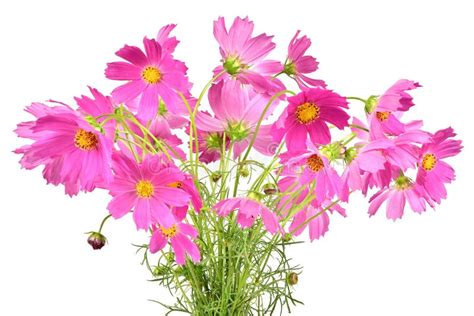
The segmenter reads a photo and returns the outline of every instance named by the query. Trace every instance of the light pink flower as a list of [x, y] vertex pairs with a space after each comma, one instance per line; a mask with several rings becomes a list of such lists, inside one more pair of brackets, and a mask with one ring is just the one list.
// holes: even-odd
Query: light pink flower
[[[346, 211], [338, 204], [334, 204], [330, 201], [326, 201], [323, 203], [317, 203], [315, 201], [309, 205], [295, 215], [288, 230], [292, 233], [294, 231], [293, 235], [298, 236], [308, 227], [309, 236], [311, 241], [323, 237], [329, 229], [330, 218], [328, 213], [333, 213], [334, 210], [346, 218]], [[305, 222], [309, 220], [309, 223]]]
[[178, 93], [186, 94], [190, 86], [186, 76], [186, 69], [183, 68], [183, 64], [173, 59], [169, 52], [163, 51], [159, 43], [154, 39], [144, 38], [143, 42], [144, 44], [146, 55], [137, 47], [126, 45], [115, 54], [128, 62], [113, 62], [108, 64], [105, 73], [107, 78], [115, 80], [124, 80], [129, 82], [114, 89], [112, 93], [113, 98], [118, 102], [131, 103], [134, 99], [139, 98], [138, 105], [138, 116], [146, 120], [154, 118], [158, 111], [160, 99], [166, 104], [166, 108], [175, 113], [182, 113], [184, 107], [183, 102]]
[[401, 174], [399, 177], [395, 179], [394, 184], [389, 187], [384, 188], [379, 191], [370, 198], [369, 215], [373, 216], [384, 202], [386, 202], [386, 215], [388, 219], [396, 220], [402, 218], [407, 200], [413, 212], [421, 213], [425, 211], [427, 202], [432, 207], [434, 207], [433, 202], [427, 194], [424, 188], [416, 183], [412, 183], [411, 179]]
[[226, 75], [220, 78], [234, 77], [242, 83], [251, 85], [260, 93], [283, 91], [281, 82], [271, 77], [273, 75], [282, 71], [283, 67], [279, 61], [264, 60], [267, 55], [276, 47], [272, 41], [272, 37], [265, 34], [261, 34], [255, 37], [252, 36], [254, 25], [247, 17], [243, 19], [236, 17], [228, 32], [227, 31], [224, 18], [220, 17], [214, 23], [214, 35], [220, 47], [220, 51], [223, 65], [217, 67], [213, 72], [216, 74], [226, 70]]
[[310, 78], [305, 75], [314, 72], [318, 69], [318, 63], [314, 57], [309, 55], [304, 55], [307, 50], [311, 45], [311, 40], [305, 36], [298, 38], [300, 31], [298, 30], [291, 41], [288, 47], [288, 56], [284, 66], [284, 72], [295, 80], [301, 89], [305, 89], [309, 86], [316, 87], [326, 87], [325, 81]]
[[20, 148], [14, 151], [23, 155], [20, 163], [24, 168], [33, 169], [40, 165], [45, 165], [43, 175], [48, 182], [55, 185], [64, 184], [66, 193], [73, 196], [80, 191], [92, 191], [95, 187], [107, 184], [112, 178], [110, 167], [113, 135], [108, 134], [104, 135], [93, 128], [83, 119], [79, 113], [64, 105], [57, 106], [50, 108], [43, 104], [35, 103], [25, 110], [35, 116], [38, 120], [19, 124], [16, 133], [20, 137], [33, 139], [33, 143]]
[[346, 196], [342, 195], [342, 183], [341, 179], [335, 170], [330, 164], [326, 157], [323, 156], [315, 147], [311, 147], [309, 151], [295, 155], [296, 154], [290, 152], [280, 155], [282, 164], [284, 168], [282, 172], [282, 176], [288, 176], [298, 183], [294, 189], [296, 190], [302, 186], [306, 187], [312, 183], [316, 183], [314, 191], [315, 196], [318, 201], [323, 201], [331, 199], [336, 195], [343, 200], [347, 200]]
[[176, 168], [167, 166], [159, 156], [147, 156], [143, 162], [139, 163], [122, 154], [115, 153], [113, 156], [113, 165], [114, 179], [109, 186], [110, 193], [113, 197], [107, 207], [114, 218], [119, 218], [130, 212], [133, 208], [133, 218], [138, 229], [148, 229], [150, 225], [157, 224], [167, 228], [174, 224], [175, 220], [171, 210], [172, 207], [186, 206], [190, 200], [190, 195], [183, 190], [173, 187], [173, 183], [184, 181], [186, 176]]
[[289, 104], [285, 112], [282, 114], [285, 118], [284, 128], [286, 144], [290, 151], [306, 151], [308, 135], [314, 145], [327, 144], [331, 141], [331, 135], [327, 123], [332, 124], [341, 130], [348, 125], [349, 116], [343, 109], [348, 107], [346, 99], [335, 93], [329, 90], [317, 88], [312, 88], [304, 91], [295, 96], [288, 98]]
[[186, 254], [196, 263], [200, 262], [201, 258], [200, 252], [198, 247], [193, 240], [198, 237], [198, 232], [192, 225], [180, 222], [176, 222], [167, 228], [159, 225], [154, 225], [152, 229], [153, 232], [150, 241], [149, 249], [151, 253], [155, 253], [163, 249], [169, 241], [175, 254], [176, 262], [179, 265], [185, 265]]
[[434, 134], [431, 142], [424, 144], [421, 150], [420, 155], [418, 172], [416, 182], [424, 186], [429, 196], [438, 203], [447, 197], [447, 192], [445, 186], [446, 183], [452, 182], [455, 178], [455, 173], [453, 168], [445, 162], [442, 159], [454, 156], [460, 153], [462, 147], [460, 140], [449, 139], [456, 136], [452, 128], [448, 128], [439, 131]]
[[371, 138], [374, 139], [384, 137], [384, 134], [393, 135], [398, 135], [405, 132], [405, 125], [400, 120], [402, 113], [408, 111], [414, 104], [411, 96], [406, 91], [421, 87], [417, 82], [404, 79], [398, 81], [381, 96], [374, 101], [375, 103], [366, 108], [369, 114], [369, 122]]
[[[268, 98], [261, 94], [256, 93], [252, 90], [242, 86], [238, 81], [234, 80], [220, 81], [209, 93], [209, 101], [215, 117], [198, 111], [196, 118], [196, 127], [202, 131], [210, 133], [224, 133], [230, 138], [234, 145], [234, 156], [237, 157], [247, 148], [256, 126], [268, 102]], [[266, 155], [272, 155], [276, 147], [266, 142], [272, 139], [269, 126], [261, 126], [254, 147], [258, 151]], [[264, 119], [271, 115], [278, 102], [276, 99], [265, 114]]]
[[253, 199], [240, 197], [242, 198], [231, 198], [222, 200], [215, 205], [214, 208], [217, 214], [222, 217], [227, 217], [233, 210], [238, 210], [237, 221], [242, 228], [247, 228], [252, 226], [257, 218], [261, 217], [264, 225], [269, 233], [275, 233], [280, 230], [280, 226], [278, 216], [264, 205]]

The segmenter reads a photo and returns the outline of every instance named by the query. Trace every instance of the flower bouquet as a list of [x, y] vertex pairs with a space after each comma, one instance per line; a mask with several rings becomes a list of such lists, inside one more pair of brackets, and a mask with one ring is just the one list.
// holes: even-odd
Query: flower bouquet
[[[275, 47], [272, 37], [265, 34], [253, 35], [253, 23], [246, 18], [236, 18], [228, 30], [223, 17], [214, 22], [214, 33], [222, 58], [200, 93], [193, 94], [185, 63], [173, 57], [179, 41], [170, 34], [176, 25], [164, 26], [154, 38], [143, 38], [143, 48], [126, 45], [115, 53], [121, 59], [107, 64], [105, 76], [120, 83], [108, 96], [91, 87], [89, 96], [76, 97], [77, 108], [61, 102], [33, 103], [25, 109], [36, 119], [18, 124], [16, 134], [32, 141], [14, 151], [22, 155], [20, 164], [28, 170], [44, 165], [43, 176], [49, 184], [64, 185], [65, 193], [71, 196], [98, 189], [107, 190], [111, 196], [105, 217], [98, 231], [90, 232], [88, 242], [95, 249], [103, 248], [107, 240], [103, 233], [104, 224], [111, 217], [117, 219], [131, 215], [137, 229], [149, 236], [149, 243], [136, 246], [155, 281], [168, 289], [174, 298], [173, 302], [158, 302], [170, 312], [182, 312], [194, 315], [269, 315], [291, 309], [300, 302], [293, 295], [302, 268], [287, 256], [287, 248], [302, 242], [296, 239], [306, 231], [311, 241], [319, 239], [327, 233], [331, 216], [346, 216], [344, 205], [355, 191], [369, 197], [368, 213], [372, 217], [385, 202], [387, 218], [394, 220], [402, 218], [406, 206], [419, 214], [439, 203], [447, 196], [445, 185], [455, 179], [454, 169], [444, 160], [461, 152], [461, 141], [453, 139], [456, 135], [450, 127], [433, 133], [422, 130], [423, 121], [405, 121], [402, 115], [415, 105], [409, 92], [421, 86], [411, 80], [399, 80], [384, 92], [364, 98], [344, 96], [328, 89], [326, 83], [309, 75], [318, 69], [318, 61], [307, 53], [311, 40], [297, 32], [289, 43], [287, 55], [283, 62], [266, 58]], [[348, 113], [351, 107], [361, 110], [359, 118]]]

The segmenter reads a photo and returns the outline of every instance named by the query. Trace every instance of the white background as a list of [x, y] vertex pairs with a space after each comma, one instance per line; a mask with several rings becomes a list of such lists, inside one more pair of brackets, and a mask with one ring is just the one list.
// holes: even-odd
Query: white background
[[334, 217], [328, 234], [322, 240], [296, 248], [292, 257], [306, 267], [295, 294], [307, 304], [295, 310], [295, 315], [474, 315], [474, 209], [472, 205], [473, 121], [473, 12], [468, 1], [268, 1], [221, 1], [213, 3], [201, 1], [83, 1], [73, 3], [68, 1], [2, 1], [0, 8], [1, 39], [0, 62], [1, 177], [0, 222], [0, 315], [162, 315], [162, 309], [146, 299], [169, 299], [164, 290], [146, 280], [149, 276], [130, 244], [145, 242], [145, 234], [136, 232], [130, 218], [108, 223], [105, 230], [110, 242], [102, 251], [92, 251], [86, 242], [84, 232], [97, 228], [109, 198], [105, 192], [84, 193], [73, 199], [62, 194], [62, 188], [45, 185], [40, 170], [30, 171], [20, 170], [18, 158], [10, 152], [24, 142], [11, 133], [17, 122], [30, 119], [22, 109], [32, 101], [41, 101], [51, 98], [71, 103], [73, 97], [87, 92], [86, 85], [92, 85], [107, 93], [116, 85], [103, 77], [106, 62], [115, 61], [114, 52], [126, 43], [140, 45], [143, 35], [153, 37], [162, 25], [173, 22], [179, 23], [175, 34], [182, 40], [176, 55], [187, 62], [191, 80], [196, 83], [196, 91], [208, 80], [211, 69], [219, 62], [218, 47], [212, 35], [212, 21], [222, 14], [230, 20], [236, 15], [249, 15], [256, 23], [256, 31], [274, 34], [278, 48], [271, 57], [283, 59], [287, 44], [298, 28], [311, 37], [314, 44], [310, 51], [320, 62], [319, 77], [327, 81], [330, 87], [345, 95], [367, 96], [381, 93], [399, 78], [414, 79], [424, 85], [414, 93], [416, 105], [409, 117], [426, 119], [426, 129], [432, 131], [452, 125], [463, 139], [465, 148], [461, 155], [451, 161], [457, 170], [457, 181], [449, 187], [449, 199], [435, 210], [421, 216], [408, 211], [403, 220], [395, 223], [386, 220], [383, 212], [370, 219], [366, 216], [367, 204], [360, 198], [353, 199], [345, 219]]

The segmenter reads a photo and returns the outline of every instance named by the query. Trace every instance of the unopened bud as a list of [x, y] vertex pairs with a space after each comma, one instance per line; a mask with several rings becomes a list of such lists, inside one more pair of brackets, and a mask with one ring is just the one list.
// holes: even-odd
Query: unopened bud
[[243, 164], [239, 166], [238, 171], [241, 177], [245, 177], [244, 178], [249, 176], [250, 172], [249, 168], [247, 164]]
[[87, 240], [87, 242], [91, 245], [94, 250], [96, 250], [100, 249], [106, 244], [107, 240], [105, 236], [98, 232], [91, 232]]
[[221, 179], [222, 175], [220, 172], [213, 172], [211, 175], [211, 179], [213, 182], [217, 182]]
[[263, 196], [262, 194], [257, 192], [251, 191], [248, 195], [247, 194], [248, 198], [258, 201], [262, 201], [260, 200], [264, 197]]
[[287, 275], [287, 280], [288, 284], [292, 285], [296, 285], [298, 282], [299, 278], [297, 273], [293, 272], [292, 272]]
[[268, 183], [263, 186], [263, 192], [267, 195], [272, 195], [277, 193], [278, 191], [278, 189], [275, 184], [271, 183]]
[[292, 239], [292, 234], [288, 233], [285, 233], [282, 238], [283, 242], [285, 242], [286, 243], [291, 241]]
[[376, 96], [371, 96], [366, 100], [365, 107], [365, 112], [369, 114], [371, 114], [377, 106], [378, 102], [378, 97]]

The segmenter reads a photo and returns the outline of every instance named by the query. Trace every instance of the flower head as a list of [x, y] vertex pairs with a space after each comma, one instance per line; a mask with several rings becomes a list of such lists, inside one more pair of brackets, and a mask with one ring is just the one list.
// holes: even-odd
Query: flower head
[[341, 129], [348, 125], [349, 116], [342, 108], [348, 108], [346, 99], [335, 93], [329, 90], [318, 88], [312, 88], [304, 91], [295, 96], [288, 98], [289, 106], [283, 114], [284, 118], [284, 128], [285, 138], [287, 146], [290, 151], [306, 151], [308, 135], [313, 144], [317, 145], [324, 144], [328, 144], [331, 140], [331, 135], [327, 123], [332, 124]]
[[316, 87], [325, 87], [326, 85], [323, 80], [311, 79], [304, 74], [315, 72], [318, 68], [318, 63], [314, 57], [309, 55], [304, 55], [311, 44], [311, 40], [305, 36], [298, 38], [300, 31], [297, 31], [290, 43], [288, 47], [288, 55], [287, 60], [284, 66], [284, 72], [291, 77], [295, 79], [301, 89], [305, 89], [309, 86]]
[[109, 186], [110, 193], [113, 197], [107, 207], [114, 218], [119, 218], [133, 210], [133, 218], [138, 229], [147, 229], [153, 224], [158, 224], [164, 227], [170, 227], [175, 221], [171, 208], [176, 207], [186, 206], [190, 200], [190, 195], [183, 190], [173, 186], [174, 183], [185, 180], [185, 175], [175, 167], [171, 167], [163, 163], [159, 156], [148, 156], [140, 163], [139, 163], [124, 155], [116, 153], [113, 157], [113, 163], [114, 179]]
[[228, 32], [227, 31], [224, 18], [220, 17], [214, 23], [214, 35], [220, 47], [220, 51], [222, 58], [222, 66], [217, 67], [213, 72], [218, 73], [225, 71], [226, 77], [234, 77], [242, 83], [252, 85], [259, 92], [263, 93], [281, 90], [281, 82], [270, 77], [282, 70], [282, 65], [279, 61], [263, 60], [276, 46], [272, 41], [272, 36], [268, 36], [264, 34], [252, 37], [254, 25], [247, 17], [243, 19], [236, 17]]
[[184, 107], [183, 102], [179, 96], [179, 92], [185, 94], [188, 90], [190, 86], [186, 76], [186, 70], [181, 62], [174, 60], [168, 51], [164, 51], [159, 43], [154, 39], [144, 38], [143, 42], [145, 49], [145, 54], [138, 47], [126, 45], [115, 54], [128, 62], [113, 62], [108, 64], [105, 73], [107, 78], [115, 80], [124, 80], [128, 82], [120, 86], [113, 90], [112, 95], [118, 102], [130, 103], [137, 99], [138, 105], [138, 116], [146, 120], [154, 118], [158, 112], [160, 99], [164, 102], [169, 110], [175, 113], [182, 112]]
[[184, 265], [186, 256], [187, 255], [196, 263], [202, 260], [198, 246], [194, 243], [194, 239], [196, 239], [198, 234], [197, 230], [191, 225], [180, 222], [175, 222], [168, 227], [166, 227], [159, 225], [154, 225], [152, 228], [153, 233], [150, 242], [149, 248], [151, 253], [155, 253], [163, 249], [169, 241], [175, 254], [176, 262], [179, 265]]
[[407, 200], [413, 212], [421, 213], [425, 211], [427, 202], [432, 207], [434, 207], [433, 202], [424, 188], [416, 183], [413, 183], [410, 178], [407, 177], [402, 174], [395, 179], [393, 184], [389, 187], [384, 188], [379, 191], [370, 198], [370, 203], [369, 212], [370, 216], [374, 215], [378, 210], [382, 204], [386, 201], [386, 215], [388, 219], [396, 220], [402, 218]]
[[462, 148], [461, 141], [452, 139], [451, 138], [456, 136], [452, 128], [448, 128], [439, 131], [434, 134], [431, 142], [424, 144], [421, 149], [420, 156], [418, 163], [418, 172], [416, 182], [420, 184], [424, 187], [431, 198], [438, 203], [440, 203], [441, 199], [445, 199], [447, 195], [445, 184], [453, 181], [455, 177], [454, 169], [442, 159], [458, 155]]
[[25, 109], [35, 116], [38, 120], [19, 124], [16, 132], [19, 137], [32, 139], [33, 143], [20, 148], [14, 151], [23, 155], [20, 164], [27, 169], [32, 169], [40, 165], [45, 165], [43, 175], [48, 182], [55, 185], [64, 184], [67, 195], [74, 195], [81, 191], [92, 191], [95, 187], [106, 185], [112, 178], [110, 167], [112, 148], [112, 140], [113, 135], [101, 133], [88, 124], [80, 114], [66, 106], [62, 105], [51, 108], [42, 104], [35, 103]]
[[214, 208], [216, 212], [219, 216], [226, 217], [234, 210], [238, 210], [237, 221], [242, 228], [247, 228], [252, 226], [257, 218], [261, 217], [264, 225], [270, 233], [276, 233], [281, 228], [278, 220], [278, 216], [264, 205], [257, 200], [247, 197], [240, 197], [238, 198], [231, 198], [222, 200], [215, 205]]

